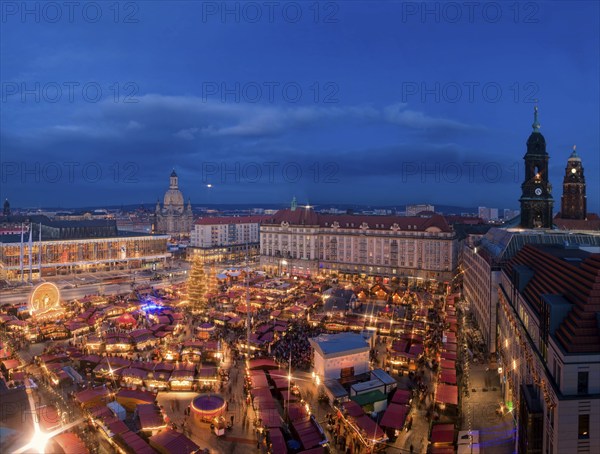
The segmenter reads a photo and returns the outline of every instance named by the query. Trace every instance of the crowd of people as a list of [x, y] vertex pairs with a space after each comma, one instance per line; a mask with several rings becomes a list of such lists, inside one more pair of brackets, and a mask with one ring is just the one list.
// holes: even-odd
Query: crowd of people
[[279, 363], [289, 364], [290, 356], [293, 369], [309, 370], [311, 366], [311, 347], [308, 339], [317, 336], [323, 332], [323, 329], [319, 327], [312, 327], [303, 321], [292, 323], [289, 331], [286, 336], [274, 343], [271, 353]]

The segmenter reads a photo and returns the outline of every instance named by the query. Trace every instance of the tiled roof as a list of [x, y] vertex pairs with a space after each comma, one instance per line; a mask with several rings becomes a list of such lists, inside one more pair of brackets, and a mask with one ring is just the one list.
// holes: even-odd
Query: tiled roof
[[559, 213], [553, 220], [554, 225], [558, 228], [562, 230], [592, 231], [600, 231], [600, 218], [597, 214], [591, 213], [587, 214], [587, 219], [565, 219], [561, 218]]
[[572, 353], [600, 353], [600, 329], [597, 315], [600, 311], [600, 253], [592, 253], [579, 249], [572, 249], [555, 245], [526, 245], [511, 261], [507, 266], [506, 271], [512, 274], [512, 269], [523, 265], [533, 270], [533, 275], [523, 290], [524, 297], [537, 313], [541, 313], [541, 295], [560, 295], [573, 306], [555, 332], [556, 337], [566, 351]]
[[138, 404], [136, 408], [142, 430], [163, 427], [165, 423], [159, 407], [155, 404]]
[[280, 224], [285, 221], [291, 225], [302, 225], [319, 226], [319, 216], [313, 209], [299, 208], [293, 209], [295, 210], [289, 209], [280, 210], [270, 218], [264, 221], [265, 224]]
[[264, 220], [269, 218], [269, 216], [261, 215], [256, 215], [254, 216], [233, 216], [211, 217], [205, 217], [197, 219], [194, 223], [196, 225], [218, 225], [237, 224], [256, 223], [260, 223]]
[[367, 342], [362, 335], [348, 332], [350, 333], [343, 333], [326, 335], [326, 334], [308, 340], [314, 349], [318, 349], [322, 356], [325, 356], [355, 353], [357, 351], [370, 350]]
[[449, 215], [444, 215], [445, 218], [449, 224], [467, 224], [474, 225], [485, 224], [484, 220], [478, 217], [471, 216]]
[[184, 454], [192, 453], [200, 449], [193, 441], [192, 441], [184, 435], [171, 429], [166, 429], [149, 438], [150, 445], [158, 449], [163, 453]]
[[433, 214], [426, 216], [415, 216], [411, 217], [401, 216], [354, 215], [343, 214], [339, 215], [324, 214], [316, 213], [314, 210], [305, 208], [298, 208], [294, 210], [288, 209], [279, 211], [271, 217], [264, 220], [263, 224], [277, 225], [286, 222], [290, 225], [297, 226], [304, 225], [308, 226], [331, 227], [337, 222], [340, 228], [344, 228], [359, 229], [364, 223], [369, 229], [386, 230], [390, 230], [395, 224], [401, 230], [425, 231], [431, 227], [440, 229], [443, 233], [452, 231], [445, 218], [438, 214]]

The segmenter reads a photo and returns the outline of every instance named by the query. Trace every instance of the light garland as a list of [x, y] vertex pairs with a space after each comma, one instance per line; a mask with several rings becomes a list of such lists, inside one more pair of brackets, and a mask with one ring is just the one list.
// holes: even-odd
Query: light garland
[[537, 362], [534, 361], [533, 354], [530, 349], [527, 342], [522, 334], [517, 320], [513, 313], [513, 309], [509, 305], [501, 291], [499, 290], [498, 292], [501, 305], [507, 320], [510, 322], [512, 330], [517, 336], [517, 340], [528, 366], [529, 366], [534, 383], [542, 389], [546, 405], [552, 410], [557, 406], [550, 394], [546, 381], [540, 377], [537, 366]]

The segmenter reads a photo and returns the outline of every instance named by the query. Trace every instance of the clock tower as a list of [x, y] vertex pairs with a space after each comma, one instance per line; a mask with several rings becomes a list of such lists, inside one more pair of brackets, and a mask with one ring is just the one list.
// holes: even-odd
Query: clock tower
[[521, 227], [530, 229], [535, 228], [543, 228], [548, 229], [552, 227], [552, 223], [553, 199], [551, 193], [551, 185], [548, 180], [548, 166], [549, 156], [546, 151], [546, 146], [545, 139], [539, 130], [540, 126], [538, 119], [538, 109], [535, 105], [534, 112], [534, 123], [532, 124], [533, 130], [527, 141], [527, 150], [524, 157], [525, 165], [525, 179], [521, 186], [522, 190], [521, 198], [519, 199], [521, 208]]
[[586, 206], [586, 186], [581, 158], [577, 154], [575, 145], [568, 160], [563, 181], [563, 194], [561, 200], [561, 210], [560, 217], [563, 219], [586, 219], [587, 215]]

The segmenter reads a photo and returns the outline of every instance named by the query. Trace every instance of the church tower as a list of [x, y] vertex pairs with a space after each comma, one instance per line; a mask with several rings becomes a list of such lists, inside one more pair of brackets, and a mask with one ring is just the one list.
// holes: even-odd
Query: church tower
[[521, 208], [521, 227], [530, 229], [535, 228], [543, 228], [548, 229], [552, 227], [552, 223], [553, 199], [551, 193], [551, 185], [548, 179], [548, 166], [549, 156], [546, 151], [546, 146], [545, 139], [539, 130], [540, 126], [538, 119], [538, 109], [535, 105], [534, 112], [534, 123], [532, 124], [533, 130], [527, 141], [527, 150], [524, 157], [525, 165], [525, 179], [521, 186], [522, 190], [521, 198], [519, 199]]
[[578, 156], [575, 145], [571, 154], [568, 160], [563, 181], [563, 192], [561, 200], [561, 210], [560, 217], [563, 219], [586, 219], [587, 215], [586, 196], [586, 186], [581, 158]]
[[174, 168], [169, 177], [169, 188], [164, 195], [162, 208], [159, 199], [157, 202], [154, 215], [155, 223], [155, 227], [154, 231], [157, 233], [164, 233], [174, 235], [188, 235], [192, 229], [193, 223], [193, 214], [191, 202], [188, 198], [187, 209], [184, 203], [184, 197], [178, 186], [178, 177]]
[[171, 174], [170, 177], [170, 182], [169, 189], [173, 189], [178, 190], [178, 177], [174, 169], [173, 169]]

